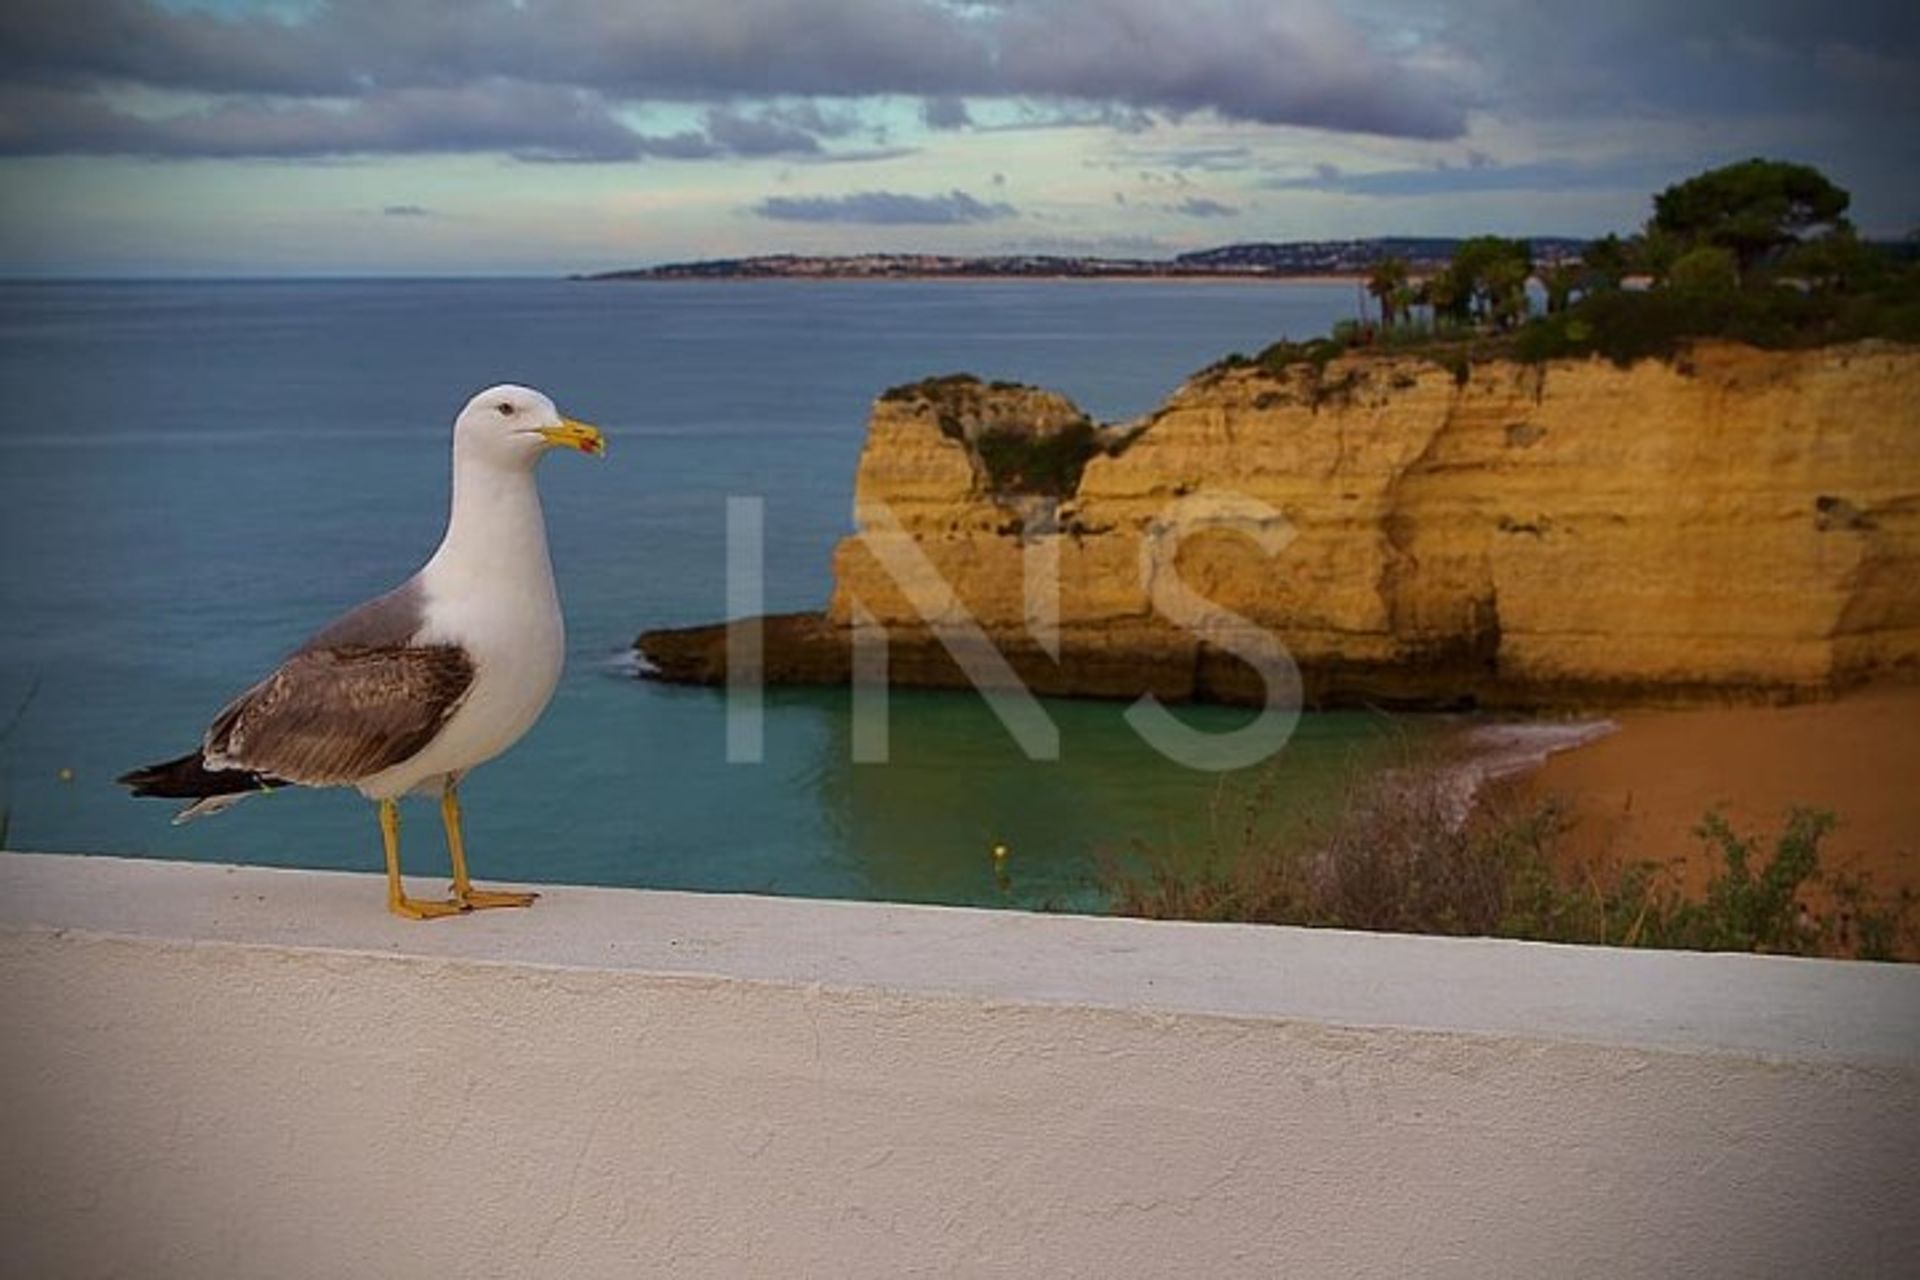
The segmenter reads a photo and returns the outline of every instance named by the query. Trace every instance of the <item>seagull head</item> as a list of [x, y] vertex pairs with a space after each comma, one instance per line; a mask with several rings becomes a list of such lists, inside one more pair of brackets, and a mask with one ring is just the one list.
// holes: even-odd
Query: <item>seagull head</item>
[[506, 466], [529, 470], [548, 449], [563, 447], [598, 456], [605, 454], [605, 441], [598, 428], [563, 417], [548, 396], [532, 388], [504, 383], [474, 395], [456, 419], [454, 435], [456, 452]]

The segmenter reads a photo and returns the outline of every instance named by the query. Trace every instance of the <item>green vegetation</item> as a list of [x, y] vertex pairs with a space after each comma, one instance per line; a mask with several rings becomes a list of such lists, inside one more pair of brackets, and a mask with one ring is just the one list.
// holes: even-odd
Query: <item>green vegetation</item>
[[[989, 490], [997, 496], [1028, 495], [1064, 498], [1076, 492], [1086, 464], [1106, 447], [1093, 420], [1083, 416], [1063, 422], [1059, 416], [1044, 416], [1037, 421], [994, 402], [993, 393], [1034, 392], [1023, 384], [1001, 381], [987, 382], [967, 373], [933, 377], [887, 389], [879, 398], [885, 402], [921, 401], [932, 408], [940, 433], [967, 446], [985, 469]], [[1059, 400], [1067, 413], [1078, 412]]]
[[1455, 324], [1477, 321], [1501, 331], [1509, 330], [1525, 316], [1527, 308], [1526, 285], [1534, 267], [1528, 242], [1495, 236], [1478, 236], [1463, 242], [1446, 271], [1425, 284], [1425, 300], [1439, 318]]
[[899, 402], [923, 399], [938, 404], [956, 396], [971, 395], [990, 385], [995, 389], [1002, 389], [1014, 385], [1000, 382], [986, 384], [973, 374], [955, 373], [925, 378], [915, 382], [897, 385], [884, 390], [878, 398], [884, 402]]
[[1710, 171], [1664, 189], [1656, 198], [1649, 233], [1662, 233], [1692, 251], [1711, 246], [1732, 255], [1739, 279], [1748, 279], [1776, 259], [1784, 249], [1801, 243], [1815, 228], [1831, 232], [1849, 230], [1844, 215], [1851, 197], [1811, 166], [1755, 158]]
[[1014, 428], [993, 428], [979, 433], [972, 445], [986, 470], [992, 490], [998, 494], [1026, 494], [1066, 498], [1076, 491], [1087, 462], [1101, 449], [1092, 422], [1083, 419], [1051, 433], [1036, 433]]
[[1143, 847], [1105, 862], [1101, 885], [1116, 913], [1156, 918], [1247, 922], [1677, 949], [1747, 951], [1889, 959], [1916, 941], [1910, 926], [1911, 896], [1883, 899], [1862, 879], [1820, 872], [1820, 843], [1836, 822], [1827, 812], [1795, 808], [1764, 859], [1757, 838], [1736, 832], [1719, 813], [1708, 812], [1696, 832], [1721, 867], [1701, 897], [1685, 896], [1665, 865], [1648, 861], [1575, 880], [1563, 876], [1555, 849], [1568, 824], [1554, 803], [1505, 808], [1483, 804], [1462, 821], [1458, 786], [1444, 768], [1416, 765], [1354, 784], [1336, 815], [1284, 837], [1268, 834], [1270, 794], [1257, 788], [1235, 823], [1214, 822], [1214, 835], [1200, 851]]
[[[1713, 170], [1669, 187], [1654, 197], [1654, 214], [1640, 233], [1626, 239], [1611, 235], [1588, 244], [1578, 259], [1535, 265], [1526, 242], [1485, 235], [1464, 241], [1447, 269], [1414, 286], [1384, 262], [1367, 283], [1384, 317], [1379, 327], [1350, 325], [1328, 337], [1273, 345], [1256, 357], [1231, 356], [1203, 373], [1252, 366], [1274, 374], [1303, 361], [1323, 369], [1331, 359], [1357, 349], [1400, 351], [1433, 359], [1464, 381], [1474, 361], [1603, 357], [1625, 367], [1641, 359], [1674, 357], [1692, 340], [1714, 337], [1771, 349], [1802, 348], [1874, 338], [1920, 343], [1920, 257], [1908, 245], [1893, 249], [1861, 241], [1844, 215], [1851, 197], [1810, 166], [1755, 159]], [[1536, 279], [1544, 295], [1544, 314], [1531, 316], [1526, 284]]]
[[1410, 285], [1409, 266], [1404, 258], [1393, 256], [1382, 260], [1372, 271], [1366, 288], [1380, 306], [1382, 326], [1391, 328], [1397, 320], [1409, 317], [1416, 297]]

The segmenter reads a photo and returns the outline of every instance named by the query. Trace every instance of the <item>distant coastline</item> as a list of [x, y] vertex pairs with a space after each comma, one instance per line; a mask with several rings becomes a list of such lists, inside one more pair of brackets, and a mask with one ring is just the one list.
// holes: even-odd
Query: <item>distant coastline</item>
[[[867, 280], [1040, 279], [1194, 280], [1221, 279], [1345, 280], [1363, 276], [1388, 258], [1401, 258], [1416, 275], [1444, 269], [1462, 242], [1459, 238], [1386, 237], [1360, 240], [1239, 243], [1160, 259], [1034, 254], [972, 256], [904, 253], [833, 255], [782, 254], [693, 261], [575, 275], [572, 279], [592, 281], [651, 281], [788, 279]], [[1577, 256], [1583, 241], [1562, 237], [1535, 237], [1530, 241], [1536, 258], [1548, 260]]]

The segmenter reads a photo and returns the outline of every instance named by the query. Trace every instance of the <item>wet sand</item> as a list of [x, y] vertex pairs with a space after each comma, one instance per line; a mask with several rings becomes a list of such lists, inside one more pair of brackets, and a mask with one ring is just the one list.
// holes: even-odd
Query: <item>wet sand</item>
[[1832, 702], [1784, 707], [1749, 707], [1617, 713], [1618, 733], [1554, 755], [1516, 785], [1526, 795], [1563, 797], [1575, 822], [1563, 846], [1568, 869], [1642, 860], [1670, 863], [1688, 890], [1699, 891], [1719, 865], [1691, 832], [1708, 809], [1719, 806], [1738, 831], [1764, 833], [1767, 854], [1794, 804], [1829, 809], [1840, 823], [1822, 844], [1822, 870], [1869, 875], [1877, 892], [1920, 891], [1920, 683], [1863, 689]]

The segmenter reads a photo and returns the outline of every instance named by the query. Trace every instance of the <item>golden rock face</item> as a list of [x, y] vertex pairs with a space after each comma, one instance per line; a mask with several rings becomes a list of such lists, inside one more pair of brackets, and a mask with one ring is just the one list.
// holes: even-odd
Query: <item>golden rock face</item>
[[[1650, 695], [1815, 693], [1920, 659], [1920, 349], [1868, 342], [1798, 353], [1703, 343], [1682, 359], [1618, 368], [1603, 361], [1475, 365], [1465, 380], [1426, 359], [1362, 355], [1276, 374], [1245, 368], [1194, 378], [1144, 423], [1105, 429], [1072, 497], [1025, 500], [993, 492], [966, 440], [944, 430], [935, 401], [904, 395], [877, 403], [856, 481], [858, 523], [908, 533], [930, 572], [997, 643], [1029, 651], [1055, 608], [1063, 667], [1100, 666], [1103, 682], [1132, 661], [1205, 668], [1205, 646], [1157, 605], [1148, 582], [1170, 567], [1187, 589], [1275, 633], [1305, 672], [1310, 694], [1529, 702]], [[849, 625], [857, 604], [898, 638], [926, 637], [924, 589], [916, 603], [860, 535], [837, 548], [830, 621]], [[1060, 398], [1009, 387], [985, 411], [1017, 418], [1025, 398], [1059, 416]], [[1047, 685], [1076, 692], [1070, 672]], [[1057, 571], [1057, 606], [1043, 585]]]

